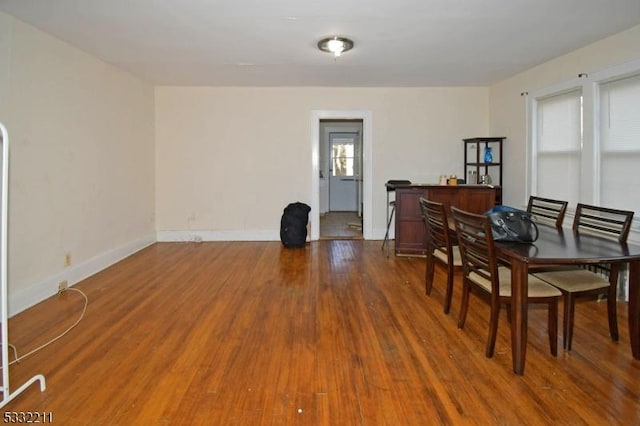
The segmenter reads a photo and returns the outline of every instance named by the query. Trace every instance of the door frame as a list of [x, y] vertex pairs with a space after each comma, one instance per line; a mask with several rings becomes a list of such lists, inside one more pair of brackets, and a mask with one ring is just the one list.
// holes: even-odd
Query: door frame
[[362, 166], [363, 192], [362, 196], [363, 212], [363, 236], [364, 240], [372, 238], [372, 143], [372, 112], [368, 110], [311, 110], [311, 143], [312, 147], [311, 188], [311, 205], [310, 220], [311, 226], [310, 239], [314, 241], [319, 239], [320, 233], [320, 216], [319, 212], [320, 202], [319, 188], [320, 158], [320, 120], [362, 120]]

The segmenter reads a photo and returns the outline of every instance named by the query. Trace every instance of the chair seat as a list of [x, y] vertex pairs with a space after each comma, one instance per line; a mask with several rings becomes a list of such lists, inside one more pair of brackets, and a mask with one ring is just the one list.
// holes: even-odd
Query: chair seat
[[610, 285], [608, 278], [585, 269], [573, 269], [569, 270], [563, 270], [535, 273], [534, 276], [566, 292], [581, 292], [606, 288]]
[[[557, 297], [563, 295], [558, 289], [551, 285], [550, 285], [533, 275], [529, 274], [528, 279], [528, 297]], [[511, 297], [511, 269], [504, 267], [499, 267], [498, 272], [500, 287], [500, 297]], [[469, 278], [488, 292], [491, 293], [491, 281], [486, 279], [474, 272], [470, 272]]]
[[[462, 259], [460, 251], [458, 246], [453, 246], [452, 250], [453, 254], [453, 262], [454, 266], [462, 266]], [[448, 261], [448, 259], [446, 251], [442, 249], [435, 249], [434, 252], [434, 256], [446, 264]]]

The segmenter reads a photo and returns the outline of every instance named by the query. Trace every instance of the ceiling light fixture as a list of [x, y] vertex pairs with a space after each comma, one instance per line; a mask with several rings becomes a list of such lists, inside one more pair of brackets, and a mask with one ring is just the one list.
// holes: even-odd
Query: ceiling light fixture
[[320, 50], [326, 52], [333, 53], [334, 57], [338, 57], [343, 53], [353, 48], [354, 42], [348, 38], [336, 36], [326, 38], [319, 41], [317, 45]]

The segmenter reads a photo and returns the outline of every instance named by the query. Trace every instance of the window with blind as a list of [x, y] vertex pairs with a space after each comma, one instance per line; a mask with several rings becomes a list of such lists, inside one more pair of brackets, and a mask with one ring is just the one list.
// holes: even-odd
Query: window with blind
[[640, 217], [640, 74], [607, 82], [599, 85], [599, 99], [600, 113], [599, 117], [600, 133], [600, 203], [605, 206], [615, 206], [622, 209], [633, 210]]
[[575, 204], [579, 200], [580, 194], [581, 155], [582, 147], [582, 95], [580, 89], [539, 99], [537, 103], [536, 119], [535, 162], [535, 172], [534, 188], [535, 194], [551, 198], [566, 200], [571, 204]]
[[635, 211], [634, 229], [637, 233], [640, 222], [640, 61], [634, 61], [606, 70], [587, 74], [583, 73], [576, 79], [530, 94], [529, 101], [530, 184], [528, 194], [569, 201], [570, 211], [577, 202]]

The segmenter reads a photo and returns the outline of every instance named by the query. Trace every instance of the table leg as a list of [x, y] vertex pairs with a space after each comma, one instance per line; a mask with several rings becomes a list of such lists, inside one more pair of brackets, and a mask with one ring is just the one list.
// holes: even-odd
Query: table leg
[[628, 315], [629, 331], [632, 354], [635, 359], [640, 359], [640, 260], [638, 260], [629, 262], [629, 294]]
[[527, 341], [527, 311], [528, 277], [528, 267], [526, 263], [520, 261], [512, 260], [511, 265], [512, 293], [511, 316], [512, 359], [514, 372], [519, 375], [523, 375], [525, 365]]

